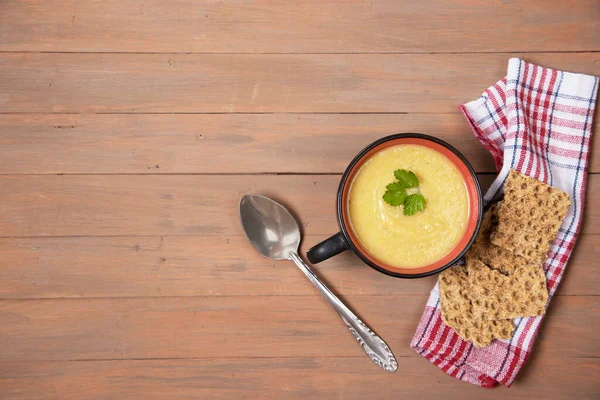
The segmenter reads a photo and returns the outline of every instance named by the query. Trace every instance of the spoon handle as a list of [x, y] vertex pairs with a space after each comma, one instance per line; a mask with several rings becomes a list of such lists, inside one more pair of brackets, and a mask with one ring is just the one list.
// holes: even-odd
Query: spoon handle
[[373, 362], [388, 372], [394, 372], [397, 368], [397, 362], [388, 345], [365, 324], [335, 295], [331, 291], [328, 287], [324, 285], [312, 271], [296, 253], [290, 253], [290, 259], [296, 264], [339, 314], [344, 322], [348, 327], [350, 331]]

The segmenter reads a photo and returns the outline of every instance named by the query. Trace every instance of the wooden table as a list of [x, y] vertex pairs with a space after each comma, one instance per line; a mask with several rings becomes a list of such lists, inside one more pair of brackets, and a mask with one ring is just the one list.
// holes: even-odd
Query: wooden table
[[435, 277], [417, 280], [394, 279], [375, 272], [348, 253], [314, 267], [320, 276], [389, 343], [399, 360], [398, 373], [383, 373], [367, 359], [333, 311], [293, 265], [262, 259], [244, 239], [236, 207], [242, 194], [256, 192], [272, 196], [290, 207], [303, 223], [304, 250], [337, 230], [333, 204], [340, 175], [356, 152], [378, 137], [402, 131], [430, 133], [445, 139], [463, 151], [487, 186], [495, 176], [492, 159], [471, 133], [456, 105], [473, 99], [505, 73], [509, 57], [518, 57], [550, 67], [600, 75], [600, 3], [596, 1], [308, 1], [298, 2], [174, 0], [68, 1], [2, 0], [0, 6], [0, 399], [148, 399], [153, 398], [314, 399], [561, 398], [597, 398], [600, 394], [600, 276], [600, 158], [591, 158], [585, 222], [577, 247], [535, 347], [535, 354], [511, 389], [484, 390], [448, 377], [408, 347]]

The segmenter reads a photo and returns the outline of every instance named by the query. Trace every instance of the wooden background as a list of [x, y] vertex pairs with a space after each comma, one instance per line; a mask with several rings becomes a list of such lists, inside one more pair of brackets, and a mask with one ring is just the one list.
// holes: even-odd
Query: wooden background
[[[244, 239], [236, 212], [239, 198], [247, 192], [267, 193], [290, 207], [303, 223], [305, 249], [336, 231], [334, 200], [339, 177], [356, 151], [381, 136], [408, 130], [436, 135], [458, 147], [474, 165], [485, 187], [494, 177], [492, 158], [471, 134], [456, 105], [475, 98], [505, 73], [508, 58], [517, 56], [549, 67], [600, 75], [600, 5], [599, 1], [445, 1], [263, 1], [157, 0], [83, 1], [69, 0], [1, 0], [0, 15], [0, 399], [109, 399], [196, 398], [271, 399], [506, 398], [598, 398], [600, 394], [600, 263], [600, 158], [592, 156], [584, 227], [566, 276], [551, 306], [530, 362], [511, 389], [484, 390], [448, 377], [408, 347], [435, 277], [411, 281], [391, 278], [371, 270], [349, 253], [314, 267], [332, 289], [386, 340], [399, 360], [396, 374], [383, 373], [367, 359], [339, 319], [293, 264], [261, 258]], [[594, 154], [598, 154], [600, 141], [593, 140]]]

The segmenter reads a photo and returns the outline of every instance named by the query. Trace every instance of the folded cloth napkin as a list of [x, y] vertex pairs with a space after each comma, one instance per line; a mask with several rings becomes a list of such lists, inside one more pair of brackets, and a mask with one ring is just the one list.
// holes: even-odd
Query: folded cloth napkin
[[[543, 268], [546, 274], [550, 301], [555, 293], [580, 230], [582, 220], [593, 115], [599, 82], [596, 77], [547, 69], [514, 58], [509, 61], [507, 76], [486, 90], [479, 99], [459, 106], [475, 135], [493, 155], [499, 174], [484, 197], [485, 206], [501, 196], [504, 182], [511, 168], [565, 191], [571, 197], [572, 205], [553, 243]], [[432, 291], [410, 346], [449, 375], [470, 383], [490, 388], [499, 383], [510, 386], [530, 354], [544, 316], [515, 319], [516, 328], [511, 340], [496, 340], [484, 348], [477, 348], [462, 339], [441, 320], [438, 285]]]

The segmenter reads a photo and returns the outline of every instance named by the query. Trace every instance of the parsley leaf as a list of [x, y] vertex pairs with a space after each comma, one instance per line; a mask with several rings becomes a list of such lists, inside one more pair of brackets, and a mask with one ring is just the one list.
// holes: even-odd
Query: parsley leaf
[[411, 188], [419, 186], [419, 181], [416, 175], [412, 171], [408, 171], [403, 169], [399, 169], [394, 171], [394, 175], [398, 180], [401, 185], [405, 188]]
[[386, 189], [387, 189], [383, 196], [383, 200], [389, 204], [393, 206], [397, 206], [401, 205], [405, 201], [407, 194], [406, 189], [398, 182], [387, 184]]
[[403, 204], [403, 215], [408, 216], [414, 215], [418, 211], [423, 211], [425, 206], [425, 198], [419, 193], [413, 194], [406, 197]]

